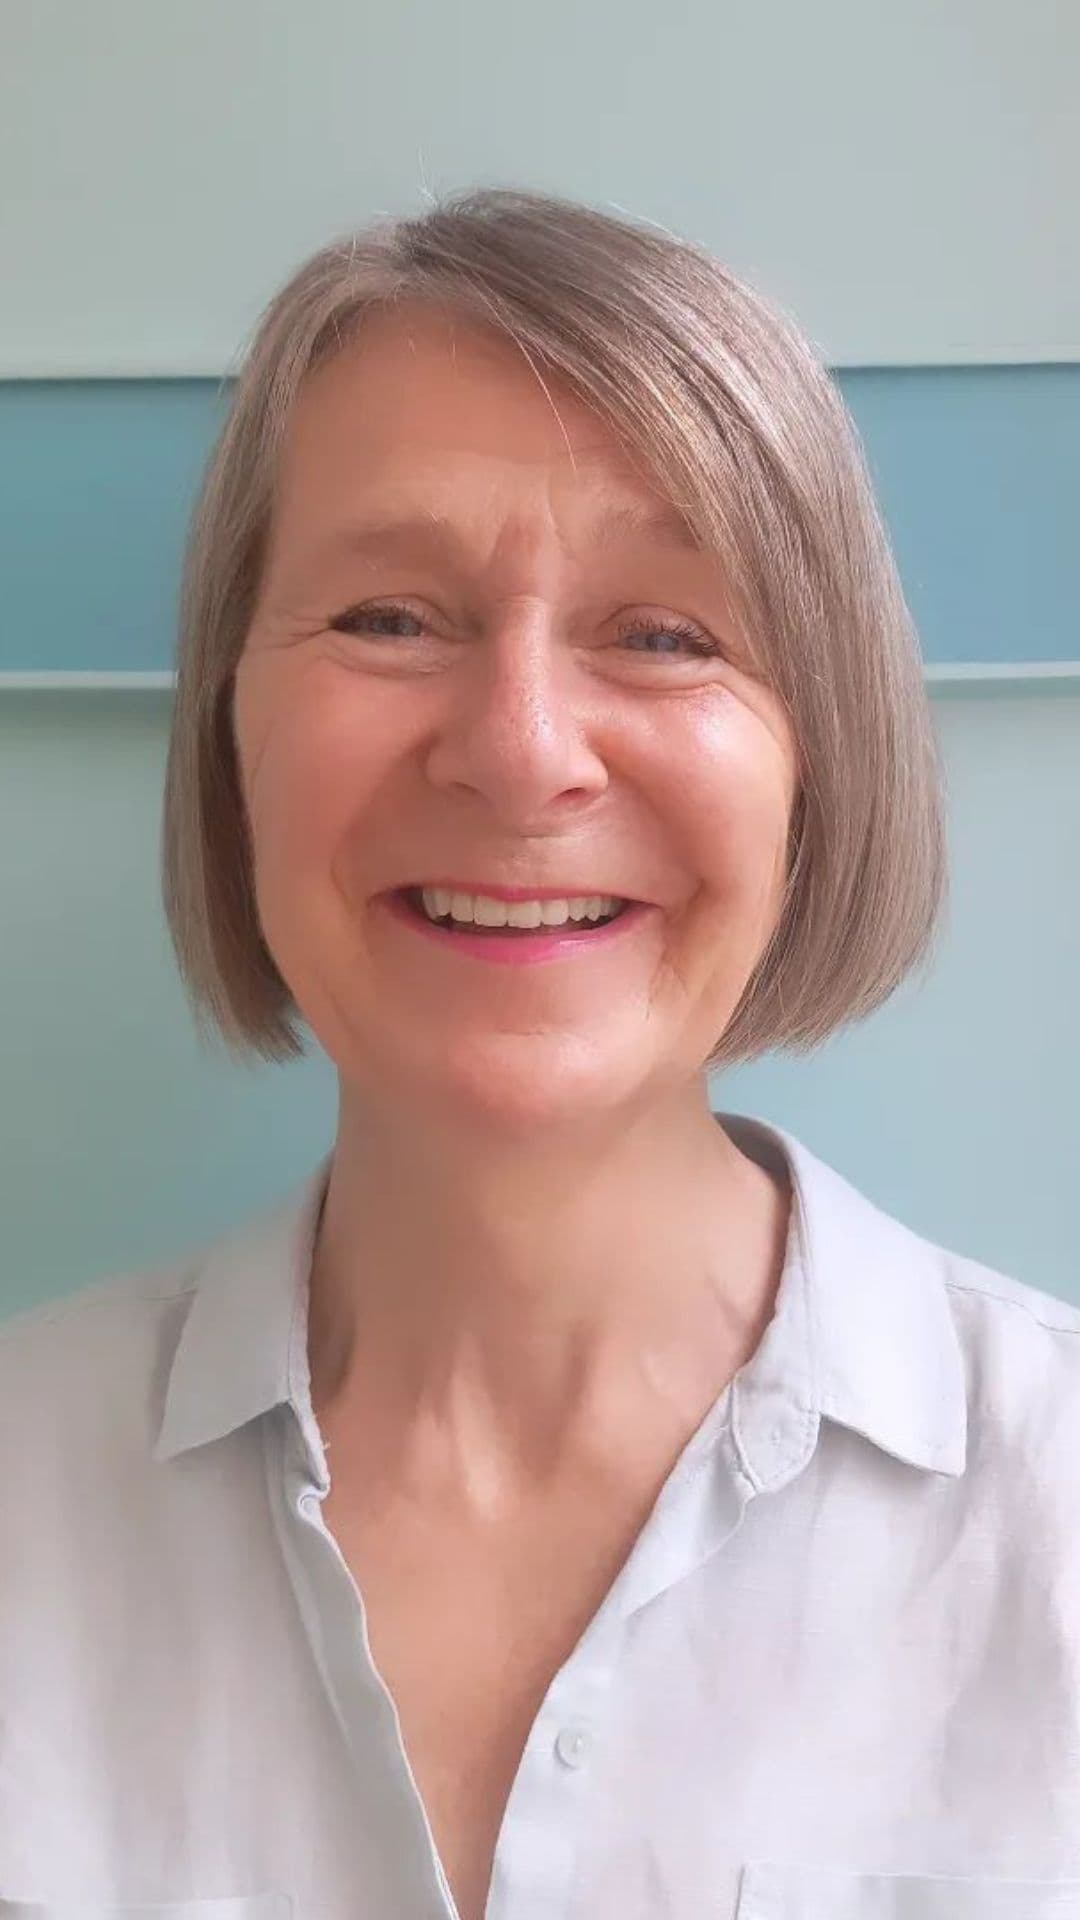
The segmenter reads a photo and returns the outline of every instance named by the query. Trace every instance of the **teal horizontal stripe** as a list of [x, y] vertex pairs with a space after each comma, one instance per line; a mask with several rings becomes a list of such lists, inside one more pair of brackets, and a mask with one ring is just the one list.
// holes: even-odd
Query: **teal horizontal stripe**
[[[837, 376], [862, 434], [927, 658], [934, 663], [1061, 662], [1080, 658], [1080, 541], [1080, 364], [847, 370]], [[228, 402], [228, 391], [207, 380], [0, 382], [0, 671], [162, 670], [174, 666], [176, 599], [185, 525], [205, 457]]]

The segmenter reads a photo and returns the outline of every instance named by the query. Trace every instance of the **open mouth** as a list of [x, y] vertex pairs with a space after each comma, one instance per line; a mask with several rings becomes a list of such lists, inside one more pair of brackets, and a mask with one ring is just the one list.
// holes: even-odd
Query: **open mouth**
[[402, 888], [398, 896], [415, 916], [425, 923], [447, 931], [486, 936], [495, 939], [513, 939], [523, 936], [586, 934], [609, 925], [623, 914], [631, 903], [627, 901], [615, 901], [610, 910], [593, 915], [587, 912], [579, 916], [572, 915], [530, 926], [502, 925], [486, 925], [470, 920], [456, 920], [448, 909], [445, 913], [430, 912], [420, 888]]

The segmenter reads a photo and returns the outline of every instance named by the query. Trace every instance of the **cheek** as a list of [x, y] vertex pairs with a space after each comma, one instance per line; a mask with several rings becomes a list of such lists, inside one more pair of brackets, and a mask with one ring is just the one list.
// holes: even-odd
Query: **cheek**
[[688, 864], [700, 877], [706, 895], [729, 906], [740, 902], [753, 917], [769, 912], [784, 886], [789, 823], [795, 795], [795, 753], [790, 733], [771, 713], [765, 716], [734, 702], [723, 715], [712, 716], [695, 729], [693, 740], [687, 740], [683, 765], [694, 768], [694, 777], [682, 784], [680, 804], [688, 826]]
[[320, 867], [324, 873], [336, 850], [367, 813], [393, 755], [389, 736], [368, 704], [335, 696], [328, 679], [309, 678], [251, 690], [236, 708], [237, 744], [254, 844], [256, 871], [261, 878]]

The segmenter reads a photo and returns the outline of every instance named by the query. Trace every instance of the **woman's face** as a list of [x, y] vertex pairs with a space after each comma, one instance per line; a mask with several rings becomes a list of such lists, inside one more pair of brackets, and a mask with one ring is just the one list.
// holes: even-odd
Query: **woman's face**
[[[541, 385], [518, 350], [499, 336], [413, 304], [369, 319], [361, 339], [311, 376], [293, 412], [279, 473], [274, 528], [257, 606], [236, 676], [235, 723], [242, 784], [253, 835], [257, 900], [265, 938], [300, 1010], [349, 1087], [501, 1127], [583, 1116], [699, 1084], [703, 1060], [722, 1034], [779, 913], [797, 765], [793, 735], [781, 701], [746, 672], [715, 561], [681, 537], [657, 491], [593, 412], [556, 382]], [[457, 882], [477, 891], [616, 897], [644, 904], [610, 929], [565, 937], [434, 932], [402, 904], [401, 890]]]

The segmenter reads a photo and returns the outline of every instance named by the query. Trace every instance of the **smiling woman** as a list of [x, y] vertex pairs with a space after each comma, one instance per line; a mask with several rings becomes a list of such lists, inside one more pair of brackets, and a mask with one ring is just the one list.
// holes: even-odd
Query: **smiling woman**
[[[115, 1280], [0, 1340], [0, 1409], [36, 1440], [34, 1502], [12, 1497], [0, 1615], [0, 1696], [17, 1765], [0, 1791], [0, 1897], [191, 1913], [291, 1911], [297, 1920], [608, 1920], [951, 1920], [1080, 1915], [1079, 1313], [908, 1231], [777, 1126], [709, 1108], [708, 1071], [781, 1047], [804, 1052], [878, 1005], [931, 954], [947, 886], [941, 773], [916, 641], [852, 428], [833, 384], [795, 328], [697, 248], [542, 194], [484, 190], [348, 237], [303, 264], [262, 316], [205, 478], [188, 549], [162, 846], [168, 922], [195, 1016], [245, 1057], [289, 1058], [311, 1034], [338, 1072], [336, 1142], [299, 1191], [176, 1270]], [[85, 1569], [107, 1539], [130, 1603], [119, 1648], [114, 1582], [57, 1578], [42, 1540]]]
[[[213, 853], [214, 824], [187, 826], [200, 783], [179, 742], [230, 780], [232, 687], [265, 650], [299, 649], [300, 673], [328, 657], [360, 674], [374, 737], [401, 705], [417, 727], [436, 681], [446, 690], [494, 673], [518, 716], [530, 712], [528, 685], [512, 683], [532, 662], [625, 709], [616, 731], [663, 713], [668, 781], [723, 712], [731, 734], [753, 721], [803, 767], [787, 795], [782, 902], [739, 984], [739, 1007], [720, 1008], [705, 1050], [712, 1067], [779, 1045], [805, 1049], [880, 1002], [927, 952], [945, 885], [937, 753], [912, 629], [842, 401], [806, 347], [751, 294], [691, 248], [679, 252], [682, 279], [665, 279], [665, 243], [630, 228], [617, 248], [618, 224], [576, 208], [594, 282], [583, 289], [537, 199], [502, 195], [498, 219], [475, 212], [489, 276], [454, 271], [453, 236], [435, 219], [369, 235], [329, 294], [345, 255], [331, 248], [301, 271], [263, 320], [204, 491], [189, 556], [165, 851], [170, 920], [197, 1008], [237, 1042], [279, 1059], [302, 1045], [288, 1011], [298, 1005], [276, 955], [257, 942], [249, 964], [222, 972], [215, 953], [251, 950], [249, 882]], [[537, 252], [537, 282], [526, 302], [502, 285], [493, 265], [515, 229]], [[228, 635], [209, 605], [224, 528], [237, 551]], [[520, 830], [506, 853], [491, 840], [485, 882], [519, 879]], [[520, 878], [597, 888], [602, 875], [548, 875], [542, 859]], [[296, 369], [295, 404], [282, 391], [283, 364]], [[184, 724], [188, 701], [198, 702], [199, 725]]]
[[[358, 1090], [375, 1070], [457, 1131], [464, 1121], [502, 1135], [609, 1110], [616, 1086], [681, 1069], [691, 1080], [729, 1018], [778, 916], [787, 880], [797, 766], [793, 729], [781, 696], [745, 663], [722, 566], [699, 538], [672, 539], [672, 516], [609, 425], [562, 381], [538, 380], [512, 340], [443, 311], [401, 301], [366, 318], [361, 337], [311, 374], [284, 434], [261, 580], [232, 677], [240, 804], [250, 820], [259, 922], [292, 1000]], [[518, 973], [493, 1007], [484, 959], [504, 946], [478, 935], [415, 939], [416, 917], [385, 912], [404, 887], [450, 887], [465, 919], [469, 899], [610, 897], [647, 902], [604, 939], [542, 935], [517, 944]], [[538, 977], [519, 964], [541, 955], [567, 963]], [[347, 516], [349, 540], [323, 538]], [[384, 532], [358, 529], [381, 512]]]

